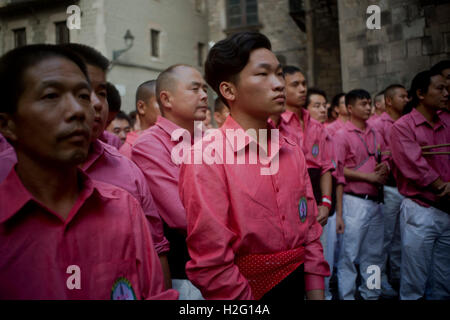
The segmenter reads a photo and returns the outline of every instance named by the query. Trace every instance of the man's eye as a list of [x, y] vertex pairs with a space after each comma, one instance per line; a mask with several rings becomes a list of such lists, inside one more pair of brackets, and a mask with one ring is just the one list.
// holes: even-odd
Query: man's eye
[[255, 74], [258, 76], [265, 76], [268, 74], [264, 72], [260, 72], [260, 73]]
[[105, 98], [107, 97], [107, 95], [106, 91], [100, 91], [102, 92], [98, 92], [97, 95]]
[[44, 99], [54, 99], [58, 98], [58, 94], [54, 93], [49, 93], [45, 95], [41, 98]]

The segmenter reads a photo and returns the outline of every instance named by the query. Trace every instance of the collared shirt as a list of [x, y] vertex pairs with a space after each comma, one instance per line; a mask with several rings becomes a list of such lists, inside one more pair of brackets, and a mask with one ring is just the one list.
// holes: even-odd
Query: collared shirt
[[115, 147], [118, 151], [122, 144], [122, 143], [119, 137], [114, 134], [110, 132], [105, 130], [100, 136], [99, 139], [105, 143]]
[[121, 154], [125, 156], [129, 159], [131, 159], [132, 149], [132, 147], [135, 142], [139, 136], [142, 132], [143, 131], [133, 131], [127, 134], [126, 140], [119, 150]]
[[[93, 179], [97, 180], [117, 186], [127, 191], [138, 200], [147, 218], [147, 224], [149, 227], [152, 235], [156, 250], [159, 254], [169, 251], [169, 242], [164, 236], [163, 225], [157, 209], [144, 177], [139, 168], [130, 160], [121, 155], [115, 148], [96, 139], [92, 144], [87, 160], [84, 164], [82, 169]], [[6, 177], [17, 162], [17, 158], [14, 149], [10, 149], [0, 154], [0, 182]]]
[[[450, 181], [450, 155], [423, 155], [422, 146], [445, 144], [450, 142], [450, 124], [445, 120], [443, 115], [439, 113], [439, 120], [434, 126], [428, 122], [424, 116], [414, 108], [410, 113], [397, 120], [393, 126], [390, 137], [390, 145], [393, 159], [398, 169], [399, 173], [397, 177], [398, 188], [401, 194], [412, 199], [422, 205], [428, 207], [428, 205], [414, 198], [417, 197], [422, 197], [434, 202], [439, 199], [430, 189], [430, 184], [440, 178], [445, 182]], [[445, 147], [425, 150], [425, 152], [450, 152], [450, 147]]]
[[3, 136], [4, 135], [0, 134], [0, 153], [7, 149], [12, 148], [11, 146]]
[[294, 129], [299, 135], [303, 152], [306, 158], [308, 169], [311, 168], [321, 169], [321, 173], [322, 175], [329, 171], [335, 170], [330, 157], [330, 153], [325, 152], [327, 146], [326, 139], [327, 141], [326, 133], [322, 125], [317, 121], [311, 118], [310, 114], [306, 110], [302, 110], [302, 116], [305, 130], [304, 131], [298, 117], [296, 114], [290, 111], [285, 111], [281, 116], [283, 121]]
[[178, 188], [180, 165], [173, 161], [171, 156], [172, 150], [179, 142], [171, 140], [172, 132], [181, 128], [174, 123], [164, 118], [159, 116], [155, 125], [143, 132], [136, 141], [132, 148], [132, 159], [142, 171], [147, 181], [149, 187], [153, 195], [155, 195], [155, 202], [162, 218], [167, 225], [171, 228], [186, 231], [186, 213], [183, 205], [180, 199]]
[[344, 128], [345, 124], [342, 120], [338, 118], [335, 121], [328, 125], [326, 127], [327, 130], [329, 135], [332, 137], [336, 134], [336, 132], [343, 128]]
[[[377, 159], [376, 152], [379, 144], [381, 151], [385, 151], [385, 146], [381, 135], [367, 122], [365, 131], [360, 130], [349, 120], [345, 125], [344, 129], [339, 130], [333, 139], [335, 147], [334, 149], [337, 161], [337, 173], [336, 175], [338, 184], [344, 184], [344, 192], [358, 194], [367, 194], [372, 196], [376, 196], [378, 191], [376, 185], [363, 181], [346, 181], [344, 174], [344, 168], [367, 173], [373, 172], [377, 164]], [[387, 158], [383, 156], [383, 161]]]
[[[237, 146], [227, 133], [242, 129], [231, 116], [216, 133], [214, 143], [205, 143], [208, 136], [204, 138], [200, 147], [204, 154], [210, 152], [213, 145], [219, 150], [223, 148], [225, 154], [217, 155], [216, 162], [209, 164], [182, 164], [180, 176], [180, 195], [186, 208], [188, 224], [188, 247], [191, 259], [186, 266], [186, 271], [190, 280], [199, 288], [206, 299], [253, 299], [250, 286], [234, 261], [236, 257], [252, 254], [266, 254], [282, 252], [304, 246], [305, 250], [305, 270], [306, 290], [323, 289], [323, 277], [329, 275], [329, 268], [323, 256], [320, 238], [323, 229], [317, 221], [317, 206], [315, 202], [304, 156], [296, 143], [281, 135], [278, 144], [271, 145], [270, 157], [262, 161], [255, 148], [249, 146], [257, 144], [249, 135], [245, 134], [245, 142]], [[199, 144], [195, 143], [193, 150], [194, 155]], [[271, 175], [262, 175], [263, 171], [270, 171]], [[246, 164], [240, 164], [239, 160], [247, 160]], [[251, 158], [259, 161], [250, 162]]]
[[390, 117], [388, 113], [384, 112], [383, 114], [376, 119], [371, 123], [373, 128], [377, 130], [380, 134], [381, 135], [386, 146], [389, 147], [390, 141], [390, 135], [392, 127], [395, 121]]
[[162, 269], [146, 224], [146, 219], [138, 202], [127, 192], [111, 185], [89, 179], [80, 169], [79, 173], [82, 187], [79, 195], [66, 220], [34, 198], [23, 185], [15, 171], [11, 170], [10, 174], [0, 185], [0, 299], [110, 299], [122, 293], [122, 298], [132, 298], [134, 294], [137, 299], [177, 299], [178, 294], [175, 290], [164, 291]]

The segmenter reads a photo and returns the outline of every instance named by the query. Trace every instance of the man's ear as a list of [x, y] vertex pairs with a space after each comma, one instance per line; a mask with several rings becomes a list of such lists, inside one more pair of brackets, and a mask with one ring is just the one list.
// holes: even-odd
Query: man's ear
[[223, 82], [219, 85], [219, 89], [221, 94], [226, 100], [231, 101], [235, 101], [236, 97], [237, 90], [234, 84], [230, 82]]
[[14, 122], [12, 119], [11, 115], [7, 113], [0, 113], [0, 133], [6, 138], [10, 141], [15, 141], [17, 140], [17, 136], [15, 132], [16, 127]]
[[162, 105], [161, 107], [163, 108], [172, 109], [173, 105], [172, 104], [172, 99], [171, 95], [169, 91], [164, 91], [164, 90], [160, 92], [160, 100]]
[[424, 96], [421, 89], [417, 89], [416, 92], [416, 94], [419, 99], [419, 100], [423, 100], [424, 98]]
[[145, 115], [146, 107], [144, 101], [140, 100], [138, 100], [136, 106], [136, 107], [138, 114], [142, 116]]

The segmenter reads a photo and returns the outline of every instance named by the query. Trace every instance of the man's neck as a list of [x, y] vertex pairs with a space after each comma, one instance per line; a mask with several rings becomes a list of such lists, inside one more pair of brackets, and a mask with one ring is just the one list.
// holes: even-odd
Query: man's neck
[[401, 114], [397, 112], [394, 108], [388, 107], [386, 109], [386, 113], [390, 116], [392, 120], [396, 121], [397, 120], [401, 117]]
[[429, 123], [435, 124], [437, 121], [437, 109], [425, 106], [426, 105], [420, 104], [419, 104], [416, 109], [419, 112], [424, 116]]
[[346, 123], [348, 120], [349, 119], [348, 116], [340, 115], [338, 116], [338, 120], [343, 121], [341, 122]]
[[277, 129], [280, 124], [281, 120], [281, 114], [278, 114], [270, 116], [270, 118], [273, 122], [275, 126], [276, 128], [277, 126]]
[[17, 174], [25, 188], [39, 201], [55, 212], [59, 214], [63, 220], [66, 220], [79, 194], [79, 187], [77, 170], [77, 166], [63, 167], [59, 164], [55, 165], [44, 161], [41, 163], [34, 161], [34, 158], [27, 156], [19, 151], [17, 154], [18, 161], [16, 169]]
[[366, 120], [361, 119], [354, 117], [350, 117], [350, 120], [352, 124], [353, 124], [359, 129], [363, 131], [365, 131], [366, 127]]
[[268, 118], [255, 118], [254, 116], [241, 112], [240, 113], [241, 108], [234, 108], [235, 111], [233, 112], [232, 116], [235, 121], [241, 126], [244, 131], [246, 131], [250, 129], [254, 129], [256, 132], [257, 137], [256, 138], [258, 142], [259, 140], [259, 130], [262, 129], [268, 129]]
[[375, 115], [380, 116], [382, 115], [384, 111], [382, 110], [376, 109], [375, 111]]
[[190, 120], [186, 120], [175, 117], [171, 114], [170, 113], [166, 113], [164, 116], [166, 119], [174, 123], [178, 126], [186, 130], [190, 133], [191, 137], [194, 137], [194, 121]]

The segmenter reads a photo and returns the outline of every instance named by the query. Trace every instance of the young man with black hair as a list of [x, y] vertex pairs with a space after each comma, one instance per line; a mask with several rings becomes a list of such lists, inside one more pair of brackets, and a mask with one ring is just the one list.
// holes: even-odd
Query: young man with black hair
[[327, 131], [330, 136], [333, 137], [337, 131], [343, 128], [349, 117], [347, 109], [345, 102], [345, 93], [340, 93], [335, 96], [332, 101], [331, 108], [335, 109], [338, 115], [338, 118], [332, 123], [326, 126]]
[[[323, 257], [322, 246], [319, 239], [322, 229], [316, 218], [317, 209], [306, 167], [305, 159], [297, 144], [274, 130], [267, 134], [269, 116], [281, 113], [285, 105], [284, 80], [281, 64], [271, 50], [270, 40], [260, 33], [241, 32], [216, 43], [209, 53], [205, 67], [205, 73], [208, 83], [227, 104], [232, 112], [222, 127], [215, 132], [213, 141], [206, 139], [195, 145], [192, 152], [199, 148], [204, 151], [212, 147], [216, 150], [214, 161], [201, 164], [183, 163], [180, 174], [180, 192], [187, 216], [188, 235], [187, 242], [191, 259], [186, 266], [186, 271], [192, 282], [198, 286], [206, 299], [257, 299], [299, 301], [304, 300], [304, 290], [308, 299], [323, 299], [324, 277], [329, 275], [328, 266]], [[256, 163], [251, 161], [239, 162], [246, 159], [257, 159]]]
[[310, 114], [312, 118], [321, 123], [324, 124], [327, 119], [327, 107], [326, 109], [327, 100], [326, 93], [322, 90], [315, 88], [309, 88], [307, 92], [306, 101], [306, 108]]
[[120, 139], [121, 147], [125, 141], [127, 136], [131, 131], [131, 121], [127, 114], [126, 114], [122, 111], [117, 114], [115, 118], [111, 123], [106, 129], [109, 132], [117, 136]]
[[94, 114], [91, 103], [91, 86], [85, 64], [75, 53], [53, 45], [34, 45], [19, 48], [9, 52], [0, 58], [0, 93], [4, 100], [0, 108], [0, 131], [11, 143], [17, 155], [18, 162], [0, 185], [0, 247], [3, 256], [0, 262], [0, 299], [129, 299], [176, 298], [177, 294], [173, 290], [164, 292], [161, 268], [139, 203], [125, 191], [112, 185], [92, 180], [79, 167], [88, 157]]
[[[381, 293], [383, 297], [394, 298], [398, 296], [397, 290], [400, 279], [401, 254], [400, 241], [400, 232], [399, 223], [400, 207], [404, 198], [398, 191], [396, 182], [393, 173], [395, 169], [391, 161], [391, 172], [384, 188], [384, 204], [383, 208], [384, 222], [384, 246], [383, 248], [384, 260], [382, 268], [382, 276], [381, 280], [382, 291]], [[393, 124], [402, 116], [405, 107], [409, 100], [407, 91], [402, 85], [394, 84], [385, 89], [385, 105], [386, 111], [382, 115], [372, 122], [372, 126], [379, 132], [388, 151], [390, 150], [390, 135]], [[389, 259], [389, 280], [386, 267]]]
[[93, 88], [91, 95], [92, 104], [96, 113], [89, 152], [88, 159], [81, 166], [84, 171], [91, 177], [100, 181], [109, 183], [122, 188], [127, 191], [138, 200], [147, 218], [149, 227], [152, 235], [156, 250], [159, 255], [165, 278], [165, 284], [167, 288], [170, 288], [168, 265], [166, 256], [169, 249], [169, 245], [168, 240], [164, 237], [163, 226], [160, 215], [150, 192], [145, 178], [142, 172], [132, 161], [121, 155], [116, 148], [104, 143], [100, 139], [105, 128], [108, 110], [108, 105], [106, 89], [107, 85], [106, 74], [109, 63], [108, 59], [95, 49], [85, 45], [79, 44], [71, 43], [63, 46], [79, 55], [86, 63], [89, 77]]
[[379, 118], [385, 111], [385, 98], [384, 91], [382, 91], [375, 95], [373, 103], [373, 108], [374, 112], [372, 116], [369, 118], [368, 123], [370, 123], [375, 120]]
[[[430, 70], [433, 74], [435, 73], [439, 73], [445, 78], [447, 85], [447, 91], [449, 91], [450, 93], [450, 60], [442, 60], [433, 66]], [[449, 99], [447, 108], [444, 110], [439, 111], [442, 112], [446, 112], [444, 115], [446, 121], [450, 122], [450, 99]]]
[[157, 117], [161, 115], [160, 108], [157, 100], [156, 93], [156, 80], [150, 80], [145, 82], [138, 86], [136, 93], [136, 110], [140, 125], [140, 130], [132, 131], [128, 134], [125, 142], [120, 149], [120, 152], [127, 157], [131, 159], [132, 146], [139, 136], [146, 130], [154, 125], [157, 121]]
[[356, 281], [358, 272], [354, 264], [359, 262], [359, 269], [361, 277], [361, 284], [359, 288], [359, 293], [363, 299], [370, 300], [378, 299], [381, 291], [376, 288], [369, 288], [368, 279], [371, 271], [369, 266], [377, 266], [381, 269], [383, 257], [382, 258], [384, 227], [383, 216], [380, 205], [380, 189], [386, 182], [389, 171], [389, 164], [384, 161], [380, 163], [379, 152], [386, 150], [381, 135], [366, 122], [370, 116], [370, 95], [367, 91], [359, 89], [350, 91], [346, 96], [346, 105], [351, 117], [344, 128], [337, 132], [333, 139], [337, 161], [337, 180], [336, 232], [342, 235], [337, 272], [340, 299], [353, 300], [356, 296]]
[[[120, 111], [121, 105], [121, 98], [119, 93], [116, 87], [111, 83], [107, 81], [106, 93], [107, 91], [108, 111], [108, 117], [104, 128], [108, 128], [113, 120], [115, 119], [117, 115]], [[104, 142], [115, 147], [118, 151], [122, 144], [122, 142], [119, 137], [115, 134], [107, 130], [105, 130], [101, 136], [100, 139]]]
[[402, 249], [401, 264], [400, 296], [401, 300], [432, 299], [450, 299], [450, 211], [449, 207], [450, 193], [450, 163], [448, 159], [450, 147], [446, 146], [450, 141], [450, 130], [449, 123], [444, 120], [442, 110], [447, 107], [449, 96], [445, 79], [440, 72], [435, 70], [418, 73], [412, 82], [411, 89], [413, 110], [395, 122], [392, 127], [390, 137], [390, 145], [392, 156], [396, 166], [396, 177], [399, 192], [406, 198], [401, 205], [400, 224]]
[[[180, 163], [175, 162], [172, 157], [173, 149], [180, 143], [186, 142], [190, 146], [194, 136], [194, 121], [201, 123], [206, 118], [207, 102], [207, 85], [199, 71], [189, 65], [174, 65], [162, 72], [156, 82], [156, 95], [162, 116], [158, 117], [156, 124], [141, 134], [132, 147], [132, 159], [141, 169], [144, 174], [152, 193], [158, 196], [155, 201], [164, 222], [165, 235], [169, 239], [171, 246], [168, 257], [173, 287], [180, 291], [180, 300], [197, 300], [202, 298], [200, 293], [187, 278], [185, 268], [186, 262], [190, 259], [186, 244], [187, 226], [185, 209], [180, 199], [179, 189]], [[186, 136], [190, 138], [180, 142], [176, 139]], [[182, 132], [183, 134], [174, 138], [177, 133]]]

